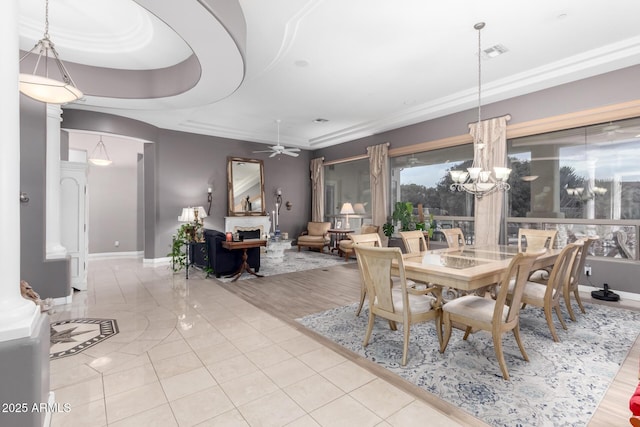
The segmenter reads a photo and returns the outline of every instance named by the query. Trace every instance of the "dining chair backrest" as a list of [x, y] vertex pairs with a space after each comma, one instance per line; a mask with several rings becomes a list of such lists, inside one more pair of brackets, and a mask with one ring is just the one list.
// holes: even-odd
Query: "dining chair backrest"
[[544, 297], [545, 304], [549, 303], [552, 301], [558, 301], [561, 294], [563, 285], [570, 281], [570, 277], [574, 260], [579, 250], [582, 246], [582, 242], [578, 241], [567, 245], [562, 249], [555, 262], [548, 279], [547, 286]]
[[465, 246], [465, 238], [463, 233], [460, 228], [453, 228], [449, 229], [442, 229], [442, 232], [446, 239], [449, 248], [459, 248]]
[[363, 234], [350, 234], [349, 237], [353, 242], [354, 245], [373, 246], [378, 247], [382, 246], [380, 237], [378, 233], [367, 233]]
[[411, 254], [423, 252], [428, 250], [428, 245], [426, 240], [424, 236], [424, 232], [420, 230], [413, 231], [403, 231], [399, 233], [402, 239], [406, 253], [410, 253]]
[[594, 236], [590, 236], [578, 240], [581, 245], [575, 257], [573, 265], [571, 269], [571, 278], [569, 283], [570, 289], [577, 285], [582, 276], [586, 259], [589, 254], [588, 252], [590, 247], [595, 241], [599, 240], [599, 237]]
[[[545, 252], [545, 250], [519, 252], [511, 261], [503, 277], [497, 294], [495, 300], [496, 302], [493, 315], [493, 324], [506, 323], [510, 323], [517, 320], [519, 313], [523, 292], [533, 264], [537, 258]], [[509, 308], [506, 318], [503, 317], [503, 310], [506, 303], [509, 298]], [[509, 284], [513, 284], [511, 288]]]
[[553, 248], [555, 240], [557, 234], [557, 230], [544, 230], [520, 228], [518, 232], [518, 245], [520, 252], [525, 247], [529, 249]]
[[[392, 295], [392, 288], [389, 284], [390, 282], [392, 261], [398, 262], [400, 290], [406, 295], [406, 281], [402, 253], [399, 247], [380, 247], [362, 246], [357, 243], [354, 247], [356, 252], [358, 264], [362, 279], [367, 289], [370, 309], [374, 310], [379, 315], [389, 313], [395, 313]], [[402, 307], [409, 307], [408, 303]]]

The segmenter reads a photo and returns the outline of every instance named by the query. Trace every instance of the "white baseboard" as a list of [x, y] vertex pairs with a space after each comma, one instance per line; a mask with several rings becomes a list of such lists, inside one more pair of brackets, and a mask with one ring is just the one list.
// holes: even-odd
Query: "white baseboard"
[[89, 254], [88, 257], [89, 260], [116, 259], [117, 258], [139, 258], [143, 256], [144, 252], [142, 251], [131, 251], [129, 252], [119, 252], [101, 253], [97, 253]]
[[[622, 300], [627, 300], [640, 301], [640, 294], [628, 292], [613, 290], [615, 289], [610, 289], [613, 291], [617, 294], [619, 295]], [[579, 291], [583, 292], [587, 292], [589, 293], [592, 291], [600, 289], [601, 288], [596, 288], [592, 286], [580, 285], [579, 286]]]
[[52, 298], [53, 304], [55, 306], [59, 305], [63, 305], [72, 303], [73, 291], [74, 290], [72, 290], [70, 295], [69, 295], [65, 297]]
[[154, 265], [156, 265], [167, 264], [171, 262], [171, 257], [163, 257], [161, 258], [154, 258], [150, 259], [144, 258], [143, 260], [143, 264]]

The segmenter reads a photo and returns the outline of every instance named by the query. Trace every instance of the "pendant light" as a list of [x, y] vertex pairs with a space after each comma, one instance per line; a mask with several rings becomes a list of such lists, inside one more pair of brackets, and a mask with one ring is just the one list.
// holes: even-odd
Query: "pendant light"
[[100, 166], [107, 166], [113, 163], [109, 157], [105, 146], [102, 140], [102, 134], [98, 143], [92, 152], [89, 158], [89, 162], [95, 165]]
[[[48, 18], [49, 10], [49, 1], [45, 0], [45, 28], [43, 38], [37, 42], [35, 46], [28, 52], [20, 58], [20, 62], [30, 55], [37, 55], [35, 66], [32, 74], [19, 73], [19, 91], [31, 98], [42, 102], [54, 104], [62, 104], [71, 102], [77, 100], [83, 96], [83, 93], [77, 88], [68, 71], [60, 59], [52, 41], [49, 36], [49, 22]], [[54, 63], [60, 75], [61, 80], [57, 80], [49, 77], [49, 65]], [[37, 75], [38, 69], [42, 62], [44, 69], [44, 75]]]
[[474, 157], [472, 165], [467, 171], [455, 170], [450, 170], [450, 175], [453, 181], [450, 187], [451, 191], [464, 191], [480, 198], [497, 190], [507, 191], [511, 188], [507, 181], [510, 175], [511, 169], [504, 167], [493, 167], [493, 173], [488, 169], [485, 163], [485, 155], [483, 151], [486, 145], [482, 139], [481, 100], [481, 85], [482, 81], [481, 64], [481, 31], [485, 26], [485, 22], [481, 22], [474, 25], [474, 29], [478, 30], [478, 119], [475, 131], [474, 140]]

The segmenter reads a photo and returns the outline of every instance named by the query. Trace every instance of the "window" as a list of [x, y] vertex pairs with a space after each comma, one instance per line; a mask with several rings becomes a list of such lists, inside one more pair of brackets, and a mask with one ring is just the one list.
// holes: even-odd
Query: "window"
[[[327, 165], [324, 170], [325, 206], [325, 220], [334, 223], [338, 221], [343, 221], [342, 225], [346, 228], [358, 230], [362, 224], [371, 218], [371, 204], [369, 158]], [[347, 216], [340, 213], [343, 203], [351, 203], [355, 213], [348, 216], [349, 224], [344, 224]]]

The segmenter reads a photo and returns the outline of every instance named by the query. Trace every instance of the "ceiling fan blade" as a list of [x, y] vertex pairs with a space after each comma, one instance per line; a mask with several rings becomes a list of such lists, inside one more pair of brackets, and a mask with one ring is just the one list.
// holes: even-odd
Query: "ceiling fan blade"
[[299, 148], [285, 148], [284, 151], [294, 152], [298, 152], [302, 150]]
[[283, 154], [293, 157], [298, 157], [298, 154], [296, 153], [285, 150], [281, 152], [283, 153], [281, 154]]
[[280, 153], [276, 152], [272, 152], [272, 153], [269, 157], [271, 158], [276, 156]]
[[270, 153], [274, 151], [272, 150], [263, 150], [259, 151], [253, 151], [253, 153]]

